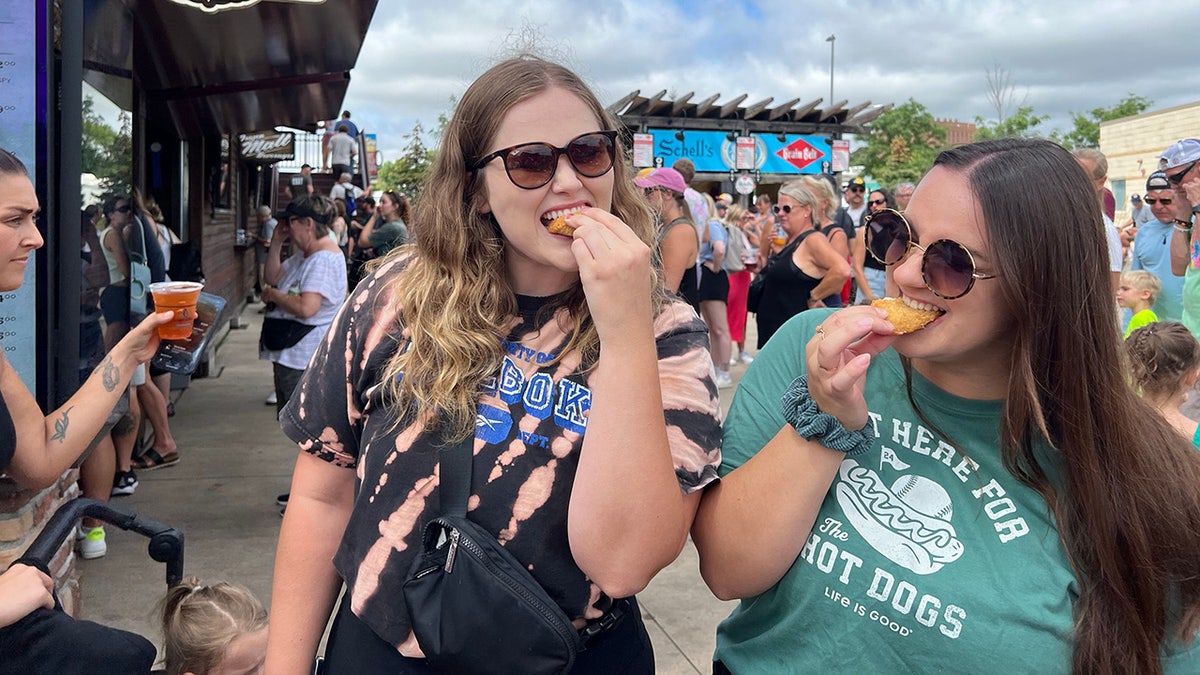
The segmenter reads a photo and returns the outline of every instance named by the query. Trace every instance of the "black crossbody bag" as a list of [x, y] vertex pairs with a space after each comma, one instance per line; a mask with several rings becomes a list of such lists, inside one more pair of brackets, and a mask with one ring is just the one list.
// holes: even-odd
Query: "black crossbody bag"
[[443, 515], [428, 522], [424, 527], [421, 551], [414, 561], [402, 591], [413, 631], [429, 664], [438, 671], [458, 673], [568, 673], [585, 642], [565, 613], [511, 553], [499, 544], [495, 536], [467, 518], [466, 513], [470, 489], [474, 434], [457, 445], [443, 450], [440, 462], [440, 496]]

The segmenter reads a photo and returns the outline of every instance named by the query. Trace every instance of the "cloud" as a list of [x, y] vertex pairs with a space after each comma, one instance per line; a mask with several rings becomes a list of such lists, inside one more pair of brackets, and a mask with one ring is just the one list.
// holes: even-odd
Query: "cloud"
[[493, 62], [526, 46], [579, 71], [606, 104], [636, 90], [650, 96], [664, 89], [679, 96], [694, 91], [696, 101], [721, 92], [721, 102], [747, 92], [746, 104], [772, 96], [776, 104], [798, 97], [804, 102], [829, 96], [830, 45], [824, 38], [834, 33], [834, 98], [857, 102], [901, 103], [913, 97], [937, 117], [969, 121], [996, 115], [988, 98], [987, 71], [998, 65], [1010, 74], [1016, 98], [1051, 116], [1048, 128], [1069, 128], [1069, 113], [1110, 106], [1131, 93], [1151, 98], [1154, 110], [1197, 100], [1195, 60], [1180, 57], [1195, 49], [1194, 27], [1200, 24], [1200, 4], [1180, 3], [1156, 19], [1126, 2], [1095, 0], [1072, 3], [988, 0], [965, 2], [943, 0], [798, 3], [793, 0], [726, 1], [650, 0], [587, 1], [501, 0], [490, 2], [443, 0], [433, 3], [380, 2], [351, 81], [345, 105], [366, 130], [377, 133], [386, 158], [396, 156], [416, 120], [430, 130], [472, 80]]

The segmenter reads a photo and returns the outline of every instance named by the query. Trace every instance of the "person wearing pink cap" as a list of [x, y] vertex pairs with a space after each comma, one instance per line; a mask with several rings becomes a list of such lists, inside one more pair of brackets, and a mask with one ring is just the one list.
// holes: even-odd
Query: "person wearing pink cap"
[[699, 252], [699, 245], [695, 235], [695, 226], [684, 196], [687, 185], [682, 175], [673, 168], [656, 168], [648, 176], [633, 179], [635, 185], [642, 188], [651, 209], [655, 214], [659, 222], [658, 246], [664, 272], [664, 284], [667, 290], [676, 294], [690, 304], [699, 312], [698, 280], [695, 263]]

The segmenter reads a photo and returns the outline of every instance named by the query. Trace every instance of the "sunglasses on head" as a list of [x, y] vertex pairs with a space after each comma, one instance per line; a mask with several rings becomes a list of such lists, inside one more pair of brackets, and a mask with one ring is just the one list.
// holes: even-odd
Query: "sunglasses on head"
[[585, 133], [575, 138], [562, 147], [556, 147], [544, 142], [534, 142], [521, 144], [502, 149], [485, 156], [471, 167], [474, 171], [480, 169], [496, 158], [503, 158], [504, 168], [511, 182], [519, 188], [528, 189], [537, 189], [548, 183], [556, 173], [559, 157], [565, 154], [576, 172], [587, 178], [596, 178], [608, 172], [614, 166], [616, 130]]
[[1152, 198], [1148, 197], [1143, 200], [1146, 204], [1154, 205], [1161, 202], [1165, 206], [1170, 206], [1173, 202], [1173, 198]]
[[1183, 167], [1183, 169], [1173, 175], [1167, 175], [1166, 177], [1169, 183], [1173, 185], [1180, 185], [1185, 175], [1189, 173], [1196, 165], [1197, 161], [1193, 161]]
[[926, 246], [920, 245], [915, 239], [911, 227], [903, 215], [893, 209], [883, 209], [867, 217], [864, 222], [867, 252], [885, 266], [894, 265], [902, 261], [913, 247], [923, 252], [921, 271], [926, 287], [936, 295], [947, 300], [962, 297], [970, 291], [976, 279], [993, 279], [995, 275], [977, 273], [973, 255], [965, 246], [953, 240], [941, 239]]

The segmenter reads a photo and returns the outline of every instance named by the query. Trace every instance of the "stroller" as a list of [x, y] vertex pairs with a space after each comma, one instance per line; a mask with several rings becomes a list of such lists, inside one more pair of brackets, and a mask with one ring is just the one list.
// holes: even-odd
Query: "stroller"
[[[40, 608], [11, 625], [0, 629], [0, 674], [37, 675], [41, 673], [66, 674], [76, 673], [126, 675], [136, 673], [150, 673], [156, 656], [156, 648], [142, 636], [87, 621], [76, 620], [65, 613], [56, 595], [54, 609]], [[49, 574], [48, 565], [65, 540], [72, 535], [75, 524], [84, 516], [144, 535], [150, 539], [148, 550], [151, 559], [166, 564], [166, 581], [168, 588], [182, 581], [183, 565], [183, 534], [175, 529], [108, 504], [85, 498], [76, 498], [58, 509], [23, 556], [15, 562], [35, 567]]]

